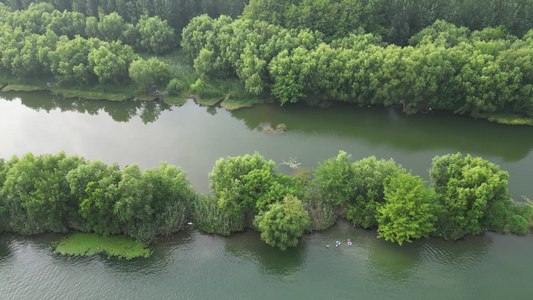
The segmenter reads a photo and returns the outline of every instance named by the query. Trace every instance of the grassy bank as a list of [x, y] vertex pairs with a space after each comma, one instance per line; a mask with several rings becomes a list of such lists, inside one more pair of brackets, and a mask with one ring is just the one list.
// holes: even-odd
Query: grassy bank
[[62, 255], [85, 256], [89, 256], [101, 253], [105, 254], [109, 257], [116, 257], [130, 259], [140, 257], [147, 257], [151, 255], [151, 251], [141, 243], [121, 235], [104, 237], [93, 233], [76, 233], [66, 237], [59, 242], [55, 248], [54, 252]]
[[533, 118], [529, 117], [518, 116], [513, 114], [499, 113], [479, 113], [477, 114], [472, 114], [473, 117], [478, 118], [486, 119], [492, 122], [509, 125], [533, 125]]

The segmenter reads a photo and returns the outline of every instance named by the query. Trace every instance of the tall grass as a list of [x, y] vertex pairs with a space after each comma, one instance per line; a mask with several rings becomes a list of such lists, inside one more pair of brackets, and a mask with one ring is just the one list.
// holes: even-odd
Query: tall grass
[[194, 225], [201, 230], [208, 233], [215, 233], [223, 235], [230, 235], [232, 231], [232, 222], [226, 215], [222, 209], [218, 206], [217, 200], [214, 196], [199, 194], [196, 199], [193, 206], [193, 215]]

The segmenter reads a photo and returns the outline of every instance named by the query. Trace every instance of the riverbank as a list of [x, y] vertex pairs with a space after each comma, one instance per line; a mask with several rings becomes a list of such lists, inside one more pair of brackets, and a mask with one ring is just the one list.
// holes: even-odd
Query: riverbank
[[56, 254], [75, 256], [90, 256], [101, 253], [106, 255], [109, 257], [115, 257], [129, 259], [140, 257], [149, 257], [151, 254], [151, 250], [141, 243], [122, 235], [108, 236], [102, 236], [92, 233], [75, 233], [62, 239], [58, 244], [53, 247]]
[[135, 93], [131, 90], [126, 88], [114, 88], [108, 91], [95, 89], [91, 90], [78, 89], [74, 88], [64, 88], [56, 86], [47, 87], [45, 82], [43, 85], [10, 83], [4, 83], [1, 92], [27, 92], [48, 91], [56, 95], [67, 98], [79, 98], [87, 100], [98, 100], [123, 101], [131, 99], [135, 99], [145, 101], [163, 100], [166, 104], [180, 106], [184, 104], [188, 97], [183, 95], [179, 96], [172, 96], [146, 95]]
[[[166, 103], [173, 106], [182, 106], [188, 99], [193, 98], [195, 102], [203, 106], [212, 106], [219, 105], [227, 110], [231, 111], [243, 108], [252, 107], [258, 104], [271, 103], [275, 100], [254, 96], [247, 97], [244, 93], [235, 93], [234, 83], [231, 87], [226, 86], [218, 92], [221, 93], [217, 96], [200, 96], [193, 94], [185, 93], [175, 96], [140, 95], [127, 88], [114, 86], [105, 86], [102, 88], [95, 87], [89, 90], [72, 88], [64, 88], [56, 86], [47, 87], [45, 83], [19, 84], [21, 83], [0, 83], [0, 88], [1, 92], [30, 92], [47, 91], [59, 96], [67, 98], [79, 98], [89, 100], [106, 100], [118, 102], [133, 99], [144, 101], [148, 101], [161, 100]], [[533, 118], [526, 117], [507, 113], [472, 113], [470, 116], [477, 119], [486, 119], [492, 122], [508, 125], [533, 125]], [[332, 105], [322, 106], [326, 109]], [[223, 92], [229, 92], [224, 97]], [[328, 102], [328, 104], [332, 104], [336, 102]]]

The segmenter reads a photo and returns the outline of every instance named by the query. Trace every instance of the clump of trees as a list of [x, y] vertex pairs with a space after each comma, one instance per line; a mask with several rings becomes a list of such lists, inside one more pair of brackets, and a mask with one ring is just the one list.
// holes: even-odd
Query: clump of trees
[[0, 164], [0, 223], [4, 230], [25, 234], [34, 234], [46, 232], [65, 232], [72, 230], [109, 235], [123, 233], [135, 239], [145, 241], [161, 235], [168, 235], [181, 229], [189, 216], [191, 205], [196, 196], [184, 172], [179, 168], [163, 163], [156, 168], [142, 172], [137, 165], [130, 165], [121, 171], [117, 165], [109, 166], [99, 161], [88, 161], [77, 156], [67, 156], [62, 151], [56, 155], [47, 154], [36, 156], [30, 153], [20, 158], [16, 157]]
[[[94, 17], [85, 18], [81, 13], [66, 11], [60, 13], [47, 3], [30, 4], [28, 10], [11, 12], [5, 5], [0, 4], [0, 25], [3, 33], [0, 39], [0, 71], [10, 74], [22, 81], [43, 77], [65, 86], [81, 85], [86, 87], [97, 83], [128, 84], [133, 81], [136, 86], [142, 88], [149, 87], [154, 84], [166, 85], [170, 79], [170, 67], [153, 57], [146, 62], [134, 51], [158, 54], [162, 54], [174, 49], [177, 45], [176, 37], [173, 29], [158, 17], [141, 17], [136, 25], [126, 23], [116, 12], [109, 15], [100, 14], [98, 19]], [[139, 71], [139, 65], [145, 69]]]
[[473, 158], [469, 155], [464, 158], [459, 154], [435, 157], [430, 172], [431, 183], [430, 187], [420, 178], [407, 173], [401, 166], [397, 166], [393, 161], [378, 161], [373, 156], [351, 164], [351, 157], [341, 150], [337, 157], [326, 161], [317, 167], [313, 181], [324, 201], [333, 202], [346, 212], [346, 218], [357, 226], [378, 228], [379, 237], [401, 244], [417, 238], [436, 235], [457, 240], [467, 234], [477, 235], [487, 230], [518, 233], [523, 234], [529, 230], [531, 220], [530, 211], [533, 207], [527, 203], [522, 206], [511, 201], [507, 186], [508, 173], [500, 170], [498, 166], [480, 158]]
[[392, 44], [384, 44], [379, 36], [356, 31], [327, 43], [328, 37], [322, 33], [308, 28], [288, 29], [262, 21], [247, 19], [232, 20], [228, 17], [213, 19], [205, 14], [194, 19], [183, 31], [181, 46], [194, 60], [194, 67], [201, 78], [218, 78], [237, 77], [244, 83], [246, 91], [253, 94], [273, 94], [282, 104], [311, 98], [318, 102], [333, 100], [363, 104], [403, 104], [405, 112], [412, 113], [431, 108], [452, 110], [458, 112], [506, 112], [520, 115], [533, 116], [532, 88], [533, 74], [530, 69], [532, 63], [529, 51], [533, 35], [530, 31], [521, 38], [511, 35], [502, 27], [491, 28], [475, 31], [443, 21], [437, 21], [411, 38], [409, 46], [402, 47]]
[[124, 234], [137, 240], [146, 241], [179, 231], [187, 220], [193, 220], [197, 227], [206, 232], [226, 235], [252, 228], [259, 231], [263, 240], [270, 245], [285, 250], [296, 245], [304, 232], [329, 228], [338, 217], [345, 218], [357, 226], [377, 229], [378, 237], [400, 244], [424, 237], [441, 236], [447, 239], [459, 239], [468, 234], [477, 235], [487, 230], [526, 234], [533, 225], [533, 207], [530, 200], [520, 204], [511, 200], [507, 188], [508, 173], [486, 160], [455, 154], [435, 157], [430, 172], [431, 184], [411, 174], [392, 160], [378, 160], [373, 156], [352, 163], [350, 155], [341, 151], [338, 156], [321, 163], [312, 173], [302, 172], [297, 176], [291, 177], [276, 173], [274, 162], [266, 160], [258, 154], [223, 158], [218, 161], [210, 175], [211, 195], [196, 195], [184, 173], [180, 168], [163, 163], [154, 169], [142, 171], [137, 165], [130, 165], [121, 170], [116, 164], [111, 166], [99, 161], [89, 161], [77, 156], [66, 156], [64, 152], [36, 156], [31, 153], [5, 161], [0, 159], [0, 230], [28, 234], [75, 231], [94, 232], [103, 235]]
[[504, 26], [513, 35], [522, 36], [532, 28], [528, 17], [533, 11], [533, 1], [512, 0], [508, 1], [494, 0], [477, 1], [449, 0], [422, 1], [416, 0], [293, 0], [287, 1], [265, 0], [251, 0], [242, 13], [242, 18], [265, 21], [288, 28], [294, 28], [298, 29], [307, 28], [323, 32], [330, 39], [342, 38], [361, 28], [368, 32], [383, 36], [387, 42], [399, 45], [406, 45], [409, 38], [438, 20], [443, 20], [459, 27], [463, 26], [473, 30], [482, 30], [488, 27]]
[[[52, 9], [57, 10], [59, 14], [67, 14], [76, 13], [77, 16], [83, 15], [89, 18], [99, 19], [101, 15], [111, 15], [116, 14], [125, 22], [134, 24], [144, 17], [159, 17], [162, 21], [167, 21], [169, 26], [176, 32], [180, 32], [188, 23], [194, 17], [206, 13], [213, 17], [224, 15], [235, 17], [242, 13], [247, 0], [198, 0], [194, 1], [184, 0], [154, 0], [150, 1], [140, 0], [69, 0], [23, 0], [19, 1], [15, 0], [1, 1], [14, 11], [19, 10], [29, 10], [36, 2], [45, 4]], [[73, 22], [59, 23], [62, 24], [76, 24]], [[73, 31], [79, 34], [83, 31]], [[72, 18], [75, 20], [80, 17]]]

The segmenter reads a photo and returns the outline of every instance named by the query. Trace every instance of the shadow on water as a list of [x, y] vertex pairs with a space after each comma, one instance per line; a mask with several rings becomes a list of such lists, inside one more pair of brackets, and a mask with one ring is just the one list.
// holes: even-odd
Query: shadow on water
[[473, 152], [488, 155], [500, 156], [506, 161], [516, 161], [526, 157], [533, 147], [533, 139], [523, 138], [533, 135], [533, 126], [514, 126], [492, 123], [488, 121], [455, 114], [451, 112], [436, 112], [407, 116], [403, 114], [400, 106], [382, 107], [362, 107], [346, 104], [337, 104], [327, 109], [313, 107], [303, 104], [286, 105], [282, 107], [272, 104], [265, 104], [230, 112], [233, 117], [243, 121], [249, 129], [261, 131], [264, 124], [270, 124], [274, 126], [280, 123], [286, 124], [289, 132], [302, 132], [308, 134], [314, 134], [333, 135], [361, 139], [373, 145], [383, 145], [411, 151], [446, 149], [452, 146], [462, 152]]
[[[327, 109], [314, 107], [303, 104], [286, 105], [282, 107], [277, 104], [263, 104], [228, 112], [221, 110], [215, 106], [205, 108], [208, 115], [228, 114], [244, 123], [250, 130], [262, 131], [265, 125], [273, 127], [280, 123], [287, 124], [288, 135], [302, 133], [306, 135], [314, 135], [357, 139], [374, 146], [384, 146], [409, 152], [433, 150], [469, 153], [485, 156], [497, 156], [508, 162], [518, 161], [526, 157], [533, 148], [533, 139], [525, 138], [533, 135], [533, 126], [515, 126], [495, 124], [488, 121], [455, 114], [448, 112], [435, 112], [410, 116], [406, 116], [399, 106], [381, 107], [360, 107], [348, 104], [337, 104]], [[171, 106], [161, 101], [117, 101], [70, 99], [63, 99], [46, 92], [29, 92], [22, 93], [10, 92], [1, 94], [7, 100], [20, 99], [21, 103], [27, 107], [39, 111], [43, 110], [49, 112], [56, 109], [63, 111], [73, 111], [95, 115], [103, 111], [110, 115], [116, 122], [127, 122], [138, 115], [144, 124], [156, 122], [162, 112], [172, 110]]]
[[376, 239], [370, 246], [369, 262], [372, 266], [375, 278], [386, 276], [396, 279], [406, 279], [414, 275], [419, 273], [419, 267], [423, 264], [429, 264], [434, 266], [434, 268], [443, 269], [449, 273], [464, 270], [474, 270], [482, 266], [484, 260], [492, 243], [491, 239], [484, 236], [469, 236], [457, 241], [446, 240], [439, 238], [420, 239], [410, 243], [405, 243], [401, 246], [381, 239]]
[[260, 239], [260, 233], [250, 230], [244, 233], [237, 234], [231, 237], [227, 238], [225, 246], [225, 252], [230, 255], [243, 258], [248, 260], [252, 259], [258, 262], [258, 266], [268, 274], [277, 276], [288, 277], [302, 270], [305, 263], [306, 243], [299, 243], [298, 247], [292, 247], [284, 251], [278, 249], [270, 246]]
[[156, 121], [163, 111], [171, 111], [171, 106], [160, 100], [148, 101], [127, 100], [123, 101], [91, 100], [68, 98], [63, 98], [55, 96], [49, 93], [41, 92], [23, 93], [3, 93], [1, 97], [10, 100], [19, 99], [23, 105], [34, 110], [39, 111], [43, 110], [47, 112], [58, 109], [61, 111], [72, 111], [82, 113], [86, 113], [90, 115], [98, 115], [102, 110], [110, 115], [112, 119], [118, 122], [129, 122], [134, 116], [139, 116], [144, 124], [152, 123]]
[[403, 247], [384, 240], [376, 238], [370, 245], [369, 258], [369, 262], [372, 266], [371, 270], [378, 271], [378, 276], [391, 276], [397, 279], [406, 278], [416, 272], [421, 261], [421, 254], [423, 247], [423, 245], [417, 241], [412, 244], [404, 242]]
[[12, 255], [11, 251], [8, 244], [9, 243], [9, 239], [7, 234], [0, 234], [0, 267], [6, 259], [10, 256]]

